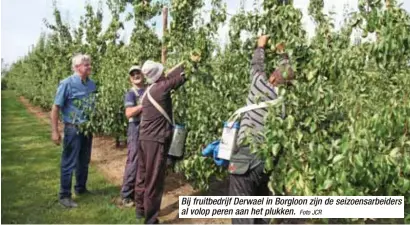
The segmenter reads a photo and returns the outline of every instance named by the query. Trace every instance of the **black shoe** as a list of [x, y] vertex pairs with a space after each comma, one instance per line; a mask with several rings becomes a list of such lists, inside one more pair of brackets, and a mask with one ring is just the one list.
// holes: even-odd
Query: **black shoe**
[[75, 203], [71, 198], [65, 197], [67, 198], [63, 198], [59, 200], [59, 203], [65, 207], [68, 208], [76, 208], [78, 206], [77, 203]]

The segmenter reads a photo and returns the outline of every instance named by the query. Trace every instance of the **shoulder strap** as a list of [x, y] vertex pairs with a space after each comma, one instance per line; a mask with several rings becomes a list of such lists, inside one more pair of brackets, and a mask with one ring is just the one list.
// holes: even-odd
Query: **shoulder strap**
[[229, 121], [235, 121], [239, 115], [245, 112], [251, 111], [256, 109], [265, 108], [271, 106], [275, 106], [283, 102], [283, 98], [282, 97], [276, 98], [278, 99], [262, 102], [258, 104], [254, 104], [248, 105], [239, 109], [235, 111], [229, 119]]
[[141, 104], [146, 95], [155, 84], [154, 82], [153, 84], [148, 87], [144, 92], [144, 93], [141, 98], [141, 100], [140, 98]]
[[170, 118], [163, 108], [156, 102], [149, 92], [146, 94], [148, 94], [148, 98], [150, 101], [155, 107], [168, 121], [171, 125], [174, 125], [174, 123]]
[[150, 93], [150, 89], [155, 85], [155, 83], [151, 85], [150, 85], [144, 93], [141, 99], [141, 103], [147, 94], [149, 100], [160, 113], [167, 119], [170, 124], [174, 125], [174, 123], [170, 118], [163, 108], [157, 103], [151, 95]]

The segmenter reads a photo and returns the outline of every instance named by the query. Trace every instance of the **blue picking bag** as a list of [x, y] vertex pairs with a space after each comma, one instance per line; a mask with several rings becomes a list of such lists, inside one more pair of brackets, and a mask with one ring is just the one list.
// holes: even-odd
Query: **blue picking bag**
[[220, 141], [218, 140], [219, 141], [215, 141], [210, 144], [202, 151], [202, 155], [205, 156], [212, 156], [216, 165], [221, 166], [228, 166], [229, 162], [229, 161], [223, 159], [217, 158], [219, 149]]
[[213, 156], [215, 148], [219, 145], [219, 141], [215, 141], [210, 144], [202, 151], [202, 155], [205, 156]]

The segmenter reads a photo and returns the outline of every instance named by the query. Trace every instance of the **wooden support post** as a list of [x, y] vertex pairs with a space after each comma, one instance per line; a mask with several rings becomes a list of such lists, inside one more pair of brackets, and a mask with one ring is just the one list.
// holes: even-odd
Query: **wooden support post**
[[387, 8], [391, 7], [390, 6], [390, 0], [387, 0], [385, 1], [386, 7]]
[[166, 63], [166, 57], [167, 53], [166, 44], [164, 40], [164, 36], [165, 37], [167, 33], [168, 17], [168, 8], [166, 7], [164, 7], [162, 11], [163, 19], [163, 42], [162, 51], [162, 55], [161, 60], [163, 65], [164, 64]]

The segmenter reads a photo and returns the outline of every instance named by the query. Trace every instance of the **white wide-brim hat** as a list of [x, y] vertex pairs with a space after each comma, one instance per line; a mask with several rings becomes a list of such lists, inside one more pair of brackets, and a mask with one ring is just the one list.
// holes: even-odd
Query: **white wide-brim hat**
[[145, 77], [147, 81], [147, 83], [151, 84], [156, 82], [161, 76], [163, 72], [164, 68], [164, 66], [160, 63], [155, 62], [153, 61], [147, 60], [143, 65], [141, 70]]

